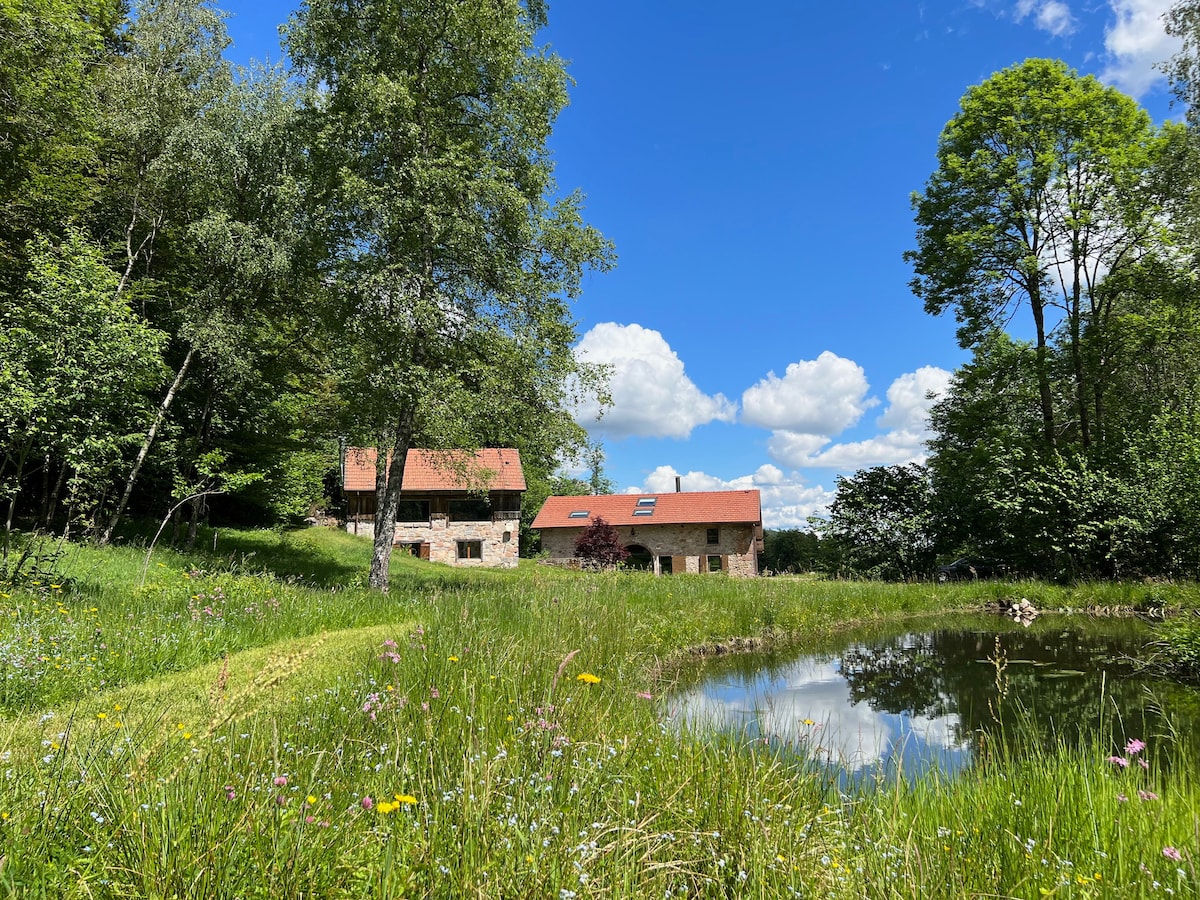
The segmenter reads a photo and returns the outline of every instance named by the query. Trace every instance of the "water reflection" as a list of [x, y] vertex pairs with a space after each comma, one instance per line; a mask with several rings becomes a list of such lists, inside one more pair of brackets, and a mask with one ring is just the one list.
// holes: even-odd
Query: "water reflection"
[[970, 764], [983, 737], [1031, 720], [1048, 740], [1094, 735], [1103, 717], [1115, 722], [1113, 742], [1123, 742], [1127, 735], [1152, 739], [1166, 727], [1163, 711], [1191, 718], [1197, 708], [1197, 692], [1179, 685], [1136, 675], [1131, 658], [1153, 634], [1138, 621], [1045, 617], [1028, 630], [993, 615], [944, 621], [921, 631], [904, 628], [849, 635], [801, 653], [744, 656], [713, 661], [702, 668], [695, 683], [681, 688], [669, 699], [670, 714], [683, 726], [734, 729], [751, 737], [786, 743], [853, 773], [894, 765], [912, 774], [934, 765], [949, 771]]

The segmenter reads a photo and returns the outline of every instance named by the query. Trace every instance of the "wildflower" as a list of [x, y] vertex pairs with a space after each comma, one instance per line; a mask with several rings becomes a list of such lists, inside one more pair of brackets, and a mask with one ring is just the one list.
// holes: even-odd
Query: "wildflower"
[[398, 804], [415, 804], [418, 802], [416, 796], [405, 794], [396, 794], [394, 797]]
[[97, 714], [96, 718], [100, 720], [103, 720], [107, 718], [107, 714], [105, 712], [101, 712]]
[[591, 673], [585, 672], [577, 675], [577, 680], [586, 684], [595, 684], [600, 683], [601, 678]]
[[1124, 803], [1128, 801], [1128, 796], [1123, 793], [1118, 793], [1116, 798], [1119, 802]]
[[805, 718], [802, 723], [807, 726], [811, 726], [815, 724], [815, 721], [809, 718]]
[[279, 787], [283, 787], [287, 785], [288, 781], [286, 777], [281, 775], [276, 777], [273, 782], [275, 786]]
[[653, 700], [653, 694], [649, 692], [644, 691], [640, 691], [635, 694], [639, 699], [648, 700]]
[[1172, 846], [1167, 846], [1162, 850], [1164, 857], [1173, 861], [1179, 861], [1183, 858], [1181, 852], [1176, 848]]
[[306, 798], [306, 804], [310, 806], [317, 804], [317, 798], [313, 795], [309, 794]]
[[1107, 762], [1123, 769], [1128, 767], [1129, 761], [1127, 758], [1119, 756], [1111, 756], [1107, 758]]
[[226, 792], [226, 796], [228, 800], [232, 800], [236, 799], [236, 792], [234, 788], [230, 785], [225, 785], [224, 789]]
[[381, 815], [387, 815], [399, 808], [400, 803], [393, 803], [386, 801], [382, 801], [378, 803], [376, 808]]
[[1158, 795], [1153, 792], [1139, 789], [1138, 794], [1139, 798], [1144, 801], [1153, 801], [1159, 799]]
[[1149, 770], [1149, 765], [1148, 761], [1144, 758], [1138, 758], [1138, 762], [1141, 767], [1145, 770]]
[[370, 810], [375, 804], [373, 799], [369, 795], [365, 795], [360, 802], [361, 807], [365, 810]]
[[1127, 743], [1125, 750], [1126, 753], [1132, 756], [1136, 755], [1146, 748], [1146, 744], [1141, 739], [1130, 739]]
[[459, 658], [456, 656], [452, 655], [447, 657], [447, 660], [451, 662], [459, 662]]

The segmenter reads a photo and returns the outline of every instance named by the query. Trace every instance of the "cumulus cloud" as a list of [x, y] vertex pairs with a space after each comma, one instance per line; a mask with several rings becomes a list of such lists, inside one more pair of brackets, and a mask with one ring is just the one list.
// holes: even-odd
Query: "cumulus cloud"
[[877, 399], [866, 397], [869, 386], [862, 366], [826, 350], [815, 360], [802, 361], [789, 364], [782, 379], [772, 371], [762, 380], [745, 391], [742, 398], [742, 420], [746, 423], [772, 429], [804, 434], [834, 435], [857, 423], [865, 411], [878, 403]]
[[1013, 16], [1019, 23], [1032, 16], [1036, 27], [1056, 37], [1068, 35], [1075, 31], [1076, 22], [1067, 3], [1057, 0], [1017, 0]]
[[648, 474], [643, 484], [626, 488], [624, 493], [669, 493], [675, 491], [675, 478], [680, 476], [682, 491], [760, 490], [764, 528], [805, 528], [809, 517], [825, 515], [835, 496], [833, 492], [819, 485], [811, 485], [795, 474], [789, 476], [773, 464], [763, 464], [751, 474], [726, 480], [701, 472], [693, 471], [683, 474], [666, 465], [658, 467]]
[[736, 406], [722, 394], [706, 395], [686, 375], [684, 365], [660, 332], [634, 324], [600, 323], [586, 333], [575, 350], [578, 357], [588, 362], [610, 366], [610, 389], [613, 403], [598, 420], [600, 409], [594, 399], [585, 400], [576, 410], [576, 420], [586, 428], [617, 438], [635, 436], [687, 438], [695, 427], [714, 421], [732, 422], [736, 417]]
[[1163, 17], [1173, 4], [1171, 0], [1108, 0], [1116, 18], [1106, 29], [1105, 44], [1110, 63], [1100, 75], [1101, 79], [1136, 97], [1141, 97], [1158, 81], [1165, 77], [1154, 66], [1167, 60], [1181, 48], [1180, 40], [1166, 33]]
[[924, 366], [914, 372], [904, 374], [897, 378], [887, 390], [888, 407], [878, 420], [878, 426], [887, 429], [921, 431], [927, 428], [929, 411], [938, 398], [943, 395], [949, 386], [952, 375], [949, 371], [933, 366]]
[[813, 467], [850, 471], [870, 466], [925, 462], [926, 456], [925, 443], [929, 436], [928, 417], [930, 408], [945, 391], [950, 383], [951, 373], [938, 367], [927, 366], [898, 377], [887, 389], [888, 405], [876, 424], [885, 431], [880, 435], [859, 441], [832, 444], [829, 437], [781, 430], [773, 433], [767, 444], [768, 451], [773, 459], [792, 468]]

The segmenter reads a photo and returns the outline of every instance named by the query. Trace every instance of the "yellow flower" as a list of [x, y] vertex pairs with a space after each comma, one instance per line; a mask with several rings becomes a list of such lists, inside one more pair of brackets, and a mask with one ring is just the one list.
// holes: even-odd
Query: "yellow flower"
[[596, 684], [601, 682], [601, 678], [591, 673], [585, 672], [577, 676], [578, 681], [588, 684]]
[[448, 661], [453, 662], [458, 662], [459, 660], [460, 659], [456, 656], [452, 655], [447, 657]]
[[379, 813], [385, 815], [390, 813], [399, 808], [399, 804], [386, 801], [381, 801], [375, 806]]
[[107, 718], [107, 714], [103, 712], [99, 712], [96, 717], [101, 720], [103, 720]]
[[306, 803], [311, 806], [317, 804], [317, 797], [311, 794], [306, 797]]
[[814, 720], [807, 718], [803, 720], [803, 724], [807, 726], [810, 726], [815, 724]]
[[418, 802], [415, 796], [407, 794], [396, 794], [394, 796], [396, 801], [401, 804], [415, 804]]

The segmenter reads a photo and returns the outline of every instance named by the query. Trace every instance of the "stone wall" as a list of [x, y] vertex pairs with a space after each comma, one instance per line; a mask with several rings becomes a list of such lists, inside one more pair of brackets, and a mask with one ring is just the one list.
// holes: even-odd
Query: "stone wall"
[[[623, 546], [641, 545], [652, 554], [655, 574], [663, 574], [663, 557], [671, 557], [671, 573], [709, 573], [708, 556], [719, 556], [723, 573], [736, 576], [758, 576], [757, 555], [755, 551], [755, 526], [750, 524], [712, 526], [700, 525], [651, 525], [639, 524], [635, 526], [616, 526]], [[541, 530], [542, 547], [552, 562], [562, 565], [575, 558], [574, 543], [583, 529], [579, 528], [546, 528]], [[718, 527], [718, 542], [712, 545], [707, 542], [708, 527]]]
[[[426, 523], [397, 523], [393, 544], [428, 544], [427, 552], [421, 552], [422, 558], [455, 566], [516, 567], [518, 563], [519, 523], [517, 519], [504, 519], [489, 521], [450, 522], [447, 516], [436, 514]], [[459, 558], [459, 541], [479, 541], [480, 558]], [[347, 523], [346, 530], [361, 536], [373, 537], [374, 527], [372, 521]]]

